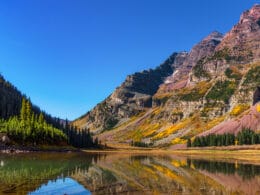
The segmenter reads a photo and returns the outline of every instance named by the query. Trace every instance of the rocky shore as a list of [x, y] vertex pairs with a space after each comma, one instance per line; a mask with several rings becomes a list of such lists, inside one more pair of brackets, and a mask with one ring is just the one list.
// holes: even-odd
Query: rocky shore
[[80, 152], [81, 150], [75, 148], [57, 147], [50, 147], [46, 148], [42, 147], [26, 146], [19, 146], [5, 145], [1, 145], [0, 143], [0, 155], [1, 153], [10, 154], [29, 153], [30, 152]]

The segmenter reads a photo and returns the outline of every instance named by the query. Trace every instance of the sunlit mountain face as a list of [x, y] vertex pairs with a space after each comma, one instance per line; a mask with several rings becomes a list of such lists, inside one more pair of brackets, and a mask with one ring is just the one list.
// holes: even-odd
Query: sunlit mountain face
[[188, 139], [192, 139], [196, 136], [204, 136], [210, 134], [221, 134], [230, 133], [235, 135], [244, 128], [249, 128], [256, 132], [260, 129], [260, 114], [259, 97], [260, 52], [259, 48], [260, 40], [260, 7], [258, 3], [249, 10], [242, 13], [238, 22], [224, 35], [216, 31], [211, 33], [197, 44], [188, 52], [177, 52], [173, 54], [155, 69], [139, 72], [128, 76], [124, 82], [108, 97], [89, 112], [71, 123], [79, 127], [87, 127], [103, 141], [114, 146], [119, 143], [128, 145], [132, 142], [142, 142], [154, 147], [163, 146], [173, 146], [173, 148], [183, 148]]

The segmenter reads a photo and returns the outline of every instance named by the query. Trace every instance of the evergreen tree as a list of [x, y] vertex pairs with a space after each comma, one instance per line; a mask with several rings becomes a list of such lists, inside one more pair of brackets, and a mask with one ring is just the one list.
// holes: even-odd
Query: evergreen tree
[[188, 139], [187, 142], [187, 147], [191, 147], [191, 139]]
[[30, 126], [31, 117], [32, 113], [32, 109], [31, 105], [30, 100], [28, 100], [26, 101], [25, 110], [25, 120], [27, 125]]
[[22, 100], [22, 104], [21, 108], [20, 115], [21, 122], [24, 122], [25, 124], [26, 118], [26, 101], [24, 97]]

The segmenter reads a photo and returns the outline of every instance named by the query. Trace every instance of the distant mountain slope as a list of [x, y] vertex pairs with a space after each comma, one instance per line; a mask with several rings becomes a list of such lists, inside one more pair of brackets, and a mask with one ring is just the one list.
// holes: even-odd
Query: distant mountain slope
[[[220, 133], [231, 132], [236, 133], [247, 121], [255, 125], [249, 126], [255, 131], [260, 130], [258, 115], [256, 109], [257, 103], [260, 99], [259, 91], [260, 81], [260, 5], [256, 4], [250, 10], [246, 11], [242, 14], [238, 23], [224, 36], [221, 33], [213, 32], [199, 43], [193, 47], [189, 53], [183, 52], [174, 54], [167, 62], [168, 67], [173, 67], [172, 71], [166, 72], [160, 76], [160, 81], [156, 83], [153, 93], [143, 93], [137, 90], [130, 89], [126, 87], [125, 83], [135, 83], [135, 89], [141, 87], [142, 91], [150, 85], [154, 86], [154, 79], [147, 79], [142, 73], [138, 74], [138, 80], [143, 80], [142, 84], [135, 82], [128, 77], [125, 82], [110, 96], [103, 102], [97, 106], [86, 115], [75, 121], [74, 124], [81, 127], [88, 126], [103, 141], [109, 143], [123, 143], [128, 144], [132, 141], [144, 142], [149, 143], [155, 146], [177, 144], [184, 144], [187, 139], [199, 135], [203, 135], [206, 131]], [[110, 121], [112, 125], [107, 127], [107, 118], [116, 119]], [[226, 125], [234, 122], [231, 121], [235, 121], [236, 125]], [[219, 123], [222, 128], [217, 131]]]
[[2, 75], [0, 75], [0, 109], [0, 118], [8, 119], [10, 116], [18, 115], [19, 114], [22, 102], [22, 96], [23, 96], [20, 91], [19, 91], [10, 83], [6, 81]]
[[94, 131], [113, 128], [117, 124], [132, 116], [140, 113], [148, 108], [152, 107], [152, 97], [157, 91], [159, 87], [164, 81], [165, 78], [173, 73], [173, 70], [177, 67], [172, 66], [178, 53], [174, 53], [162, 64], [156, 68], [136, 73], [132, 75], [127, 76], [126, 80], [108, 97], [104, 101], [99, 104], [92, 110], [72, 123], [81, 128], [89, 128]]
[[[5, 119], [7, 119], [12, 116], [16, 116], [20, 114], [20, 110], [22, 105], [22, 99], [27, 97], [19, 91], [16, 87], [9, 82], [5, 80], [5, 79], [0, 73], [0, 118]], [[55, 118], [48, 114], [42, 111], [41, 110], [38, 106], [34, 105], [33, 105], [32, 109], [35, 114], [40, 114], [40, 112], [43, 112], [44, 117], [48, 123], [50, 123], [54, 125], [55, 126], [59, 126], [60, 120], [63, 121], [61, 119]]]

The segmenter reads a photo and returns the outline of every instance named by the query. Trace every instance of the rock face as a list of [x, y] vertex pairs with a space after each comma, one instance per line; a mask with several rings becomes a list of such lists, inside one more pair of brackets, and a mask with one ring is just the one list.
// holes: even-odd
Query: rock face
[[233, 56], [238, 56], [240, 57], [239, 61], [241, 62], [245, 62], [253, 60], [259, 60], [260, 56], [260, 47], [259, 43], [260, 39], [260, 5], [256, 4], [251, 9], [246, 11], [242, 14], [238, 23], [232, 28], [230, 32], [227, 33], [223, 39], [223, 40], [219, 46], [218, 45], [217, 51], [222, 50], [225, 48], [229, 48], [230, 50], [230, 55]]
[[[260, 123], [259, 116], [260, 106], [257, 106], [260, 99], [259, 90], [260, 82], [260, 7], [258, 4], [242, 14], [238, 23], [224, 36], [221, 33], [213, 32], [192, 48], [190, 52], [185, 52], [175, 53], [159, 67], [153, 70], [145, 71], [128, 76], [124, 83], [111, 95], [91, 111], [73, 123], [80, 127], [89, 127], [103, 142], [112, 143], [129, 143], [132, 141], [141, 141], [157, 146], [167, 144], [184, 144], [187, 139], [199, 135], [204, 135], [209, 132], [220, 133], [230, 132], [236, 133], [249, 122], [252, 130], [258, 131], [260, 127]], [[112, 128], [112, 130], [105, 131]]]
[[10, 138], [5, 134], [1, 133], [0, 134], [0, 145], [3, 145], [1, 144], [6, 145], [11, 143], [11, 142]]
[[176, 57], [177, 59], [174, 65], [176, 67], [176, 71], [170, 76], [165, 80], [164, 84], [161, 85], [158, 94], [168, 92], [185, 87], [188, 83], [189, 79], [189, 75], [192, 69], [197, 63], [200, 59], [213, 54], [217, 45], [221, 42], [223, 36], [220, 32], [214, 31], [191, 49], [190, 53], [183, 52], [178, 54]]
[[154, 69], [147, 70], [128, 76], [121, 86], [116, 89], [111, 95], [98, 105], [91, 111], [74, 122], [74, 124], [82, 128], [89, 128], [94, 131], [98, 130], [109, 129], [113, 128], [115, 125], [128, 118], [139, 113], [152, 106], [152, 97], [157, 91], [159, 87], [164, 81], [166, 77], [172, 74], [175, 68], [173, 65], [178, 54], [174, 53], [161, 65]]

